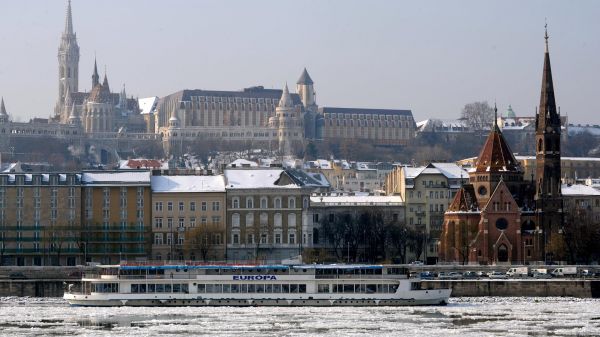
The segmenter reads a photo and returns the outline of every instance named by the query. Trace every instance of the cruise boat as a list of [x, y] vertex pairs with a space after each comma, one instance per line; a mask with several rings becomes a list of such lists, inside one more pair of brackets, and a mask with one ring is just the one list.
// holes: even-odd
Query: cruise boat
[[446, 305], [451, 289], [422, 289], [420, 279], [409, 278], [405, 267], [390, 265], [321, 265], [317, 264], [303, 265], [157, 265], [123, 264], [98, 266], [100, 273], [83, 275], [81, 284], [69, 284], [64, 297], [71, 305], [80, 306], [383, 306]]

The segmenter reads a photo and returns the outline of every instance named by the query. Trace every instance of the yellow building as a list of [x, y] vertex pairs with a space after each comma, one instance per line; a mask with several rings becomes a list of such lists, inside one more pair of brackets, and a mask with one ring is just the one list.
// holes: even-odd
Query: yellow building
[[422, 258], [430, 263], [435, 263], [437, 258], [437, 246], [442, 228], [444, 212], [450, 204], [461, 185], [468, 182], [468, 173], [453, 163], [431, 163], [427, 166], [415, 167], [398, 167], [388, 175], [386, 179], [385, 190], [387, 195], [400, 195], [405, 202], [405, 210], [406, 224], [425, 234], [425, 243], [423, 249], [423, 256], [416, 258]]
[[82, 263], [82, 254], [80, 238], [81, 223], [80, 218], [80, 175], [75, 173], [36, 173], [32, 174], [16, 173], [0, 174], [0, 261], [2, 265], [74, 265]]
[[150, 252], [151, 210], [150, 171], [83, 171], [82, 176], [82, 200], [83, 218], [82, 239], [86, 261], [100, 262], [105, 264], [118, 263], [123, 260], [146, 259]]
[[225, 221], [226, 208], [225, 193], [225, 183], [222, 175], [215, 176], [182, 175], [164, 176], [151, 176], [153, 208], [152, 243], [152, 259], [159, 260], [182, 260], [223, 261], [225, 256], [225, 234], [226, 230]]

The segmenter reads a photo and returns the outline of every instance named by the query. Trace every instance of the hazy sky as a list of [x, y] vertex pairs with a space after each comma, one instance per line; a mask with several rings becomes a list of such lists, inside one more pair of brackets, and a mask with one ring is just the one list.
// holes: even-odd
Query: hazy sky
[[[269, 88], [281, 88], [286, 81], [293, 86], [305, 66], [314, 80], [318, 105], [329, 106], [412, 109], [416, 121], [432, 117], [457, 118], [464, 104], [477, 100], [496, 101], [502, 113], [510, 103], [518, 115], [532, 115], [539, 102], [543, 56], [544, 18], [548, 18], [551, 56], [557, 102], [563, 114], [567, 113], [571, 122], [600, 124], [600, 110], [596, 101], [600, 91], [600, 1], [445, 1], [359, 1], [339, 0], [258, 1], [110, 0], [94, 1], [74, 0], [72, 4], [74, 25], [81, 51], [79, 89], [89, 91], [95, 52], [102, 74], [106, 65], [110, 87], [117, 92], [125, 83], [128, 94], [141, 97], [166, 95], [182, 89], [236, 90], [259, 84]], [[57, 99], [57, 51], [64, 24], [66, 1], [28, 0], [1, 0], [0, 5], [0, 93], [14, 119], [26, 120], [33, 116], [49, 117]]]

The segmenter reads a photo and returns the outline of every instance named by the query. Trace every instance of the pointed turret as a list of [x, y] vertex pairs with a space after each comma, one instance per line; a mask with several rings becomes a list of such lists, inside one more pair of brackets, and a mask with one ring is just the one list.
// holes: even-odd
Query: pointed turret
[[0, 100], [0, 123], [4, 123], [8, 122], [9, 118], [9, 117], [6, 110], [4, 101], [2, 96], [2, 98]]
[[69, 124], [72, 125], [79, 125], [81, 122], [81, 120], [77, 112], [75, 104], [72, 104], [71, 107], [71, 111], [69, 115]]
[[92, 88], [93, 88], [99, 84], [99, 77], [97, 67], [97, 61], [95, 58], [94, 63], [94, 69], [92, 77]]
[[65, 108], [71, 107], [72, 101], [70, 90], [68, 86], [67, 87], [65, 93], [64, 101], [63, 104]]
[[110, 92], [109, 85], [108, 83], [106, 70], [105, 69], [105, 74], [102, 85], [105, 90], [109, 92]]
[[293, 102], [288, 88], [287, 83], [286, 83], [280, 100], [278, 106], [278, 107], [283, 108], [289, 108], [293, 107]]
[[308, 73], [306, 68], [304, 68], [304, 69], [299, 79], [298, 78], [297, 84], [302, 85], [312, 85], [314, 84], [309, 74]]

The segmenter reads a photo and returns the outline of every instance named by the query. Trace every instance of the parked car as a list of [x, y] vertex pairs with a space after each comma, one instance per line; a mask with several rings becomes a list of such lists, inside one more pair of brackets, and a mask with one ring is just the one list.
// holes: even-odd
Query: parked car
[[548, 274], [547, 269], [543, 268], [540, 268], [536, 269], [532, 269], [531, 272], [532, 277], [538, 279], [548, 279], [552, 277], [550, 276], [552, 275]]
[[488, 273], [483, 271], [477, 271], [476, 274], [479, 277], [488, 277]]
[[12, 279], [27, 279], [27, 278], [23, 273], [19, 272], [13, 272], [9, 274], [9, 278]]
[[507, 279], [508, 277], [505, 273], [498, 271], [493, 271], [488, 274], [488, 277], [492, 279]]
[[479, 278], [479, 276], [476, 272], [472, 271], [467, 271], [463, 273], [462, 276], [465, 279], [475, 279]]
[[439, 279], [446, 280], [457, 280], [462, 278], [462, 274], [461, 274], [457, 272], [449, 272], [443, 273], [445, 272], [440, 272], [438, 276]]
[[425, 272], [421, 272], [419, 275], [420, 278], [424, 280], [430, 280], [434, 279], [434, 274], [431, 272], [427, 271]]
[[582, 269], [580, 272], [580, 276], [583, 277], [593, 277], [593, 274], [595, 274], [590, 271], [591, 270], [586, 269]]
[[409, 264], [414, 265], [424, 265], [423, 261], [415, 260], [417, 261], [413, 261]]

